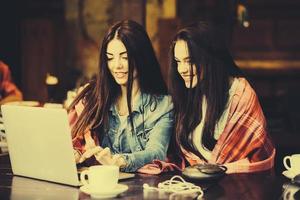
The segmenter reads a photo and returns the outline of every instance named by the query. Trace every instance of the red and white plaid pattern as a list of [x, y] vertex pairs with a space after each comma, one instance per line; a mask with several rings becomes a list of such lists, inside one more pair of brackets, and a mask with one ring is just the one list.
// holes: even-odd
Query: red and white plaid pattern
[[1, 60], [0, 63], [0, 73], [1, 77], [0, 84], [0, 92], [1, 92], [0, 96], [0, 100], [3, 98], [8, 97], [6, 96], [12, 95], [20, 97], [20, 99], [22, 98], [22, 94], [20, 91], [12, 81], [11, 78], [11, 73], [8, 66], [4, 63]]
[[[211, 159], [207, 162], [215, 164], [220, 164], [224, 165], [228, 168], [227, 173], [242, 173], [260, 171], [271, 169], [274, 165], [275, 149], [266, 129], [266, 121], [264, 116], [256, 94], [245, 78], [239, 78], [239, 85], [238, 85], [232, 100], [227, 123], [224, 130], [219, 139], [214, 149], [213, 148]], [[174, 169], [174, 164], [164, 162], [160, 161], [155, 161], [151, 166], [149, 165], [142, 167], [139, 171], [143, 173], [148, 173], [157, 174], [160, 172]], [[192, 165], [206, 162], [194, 154], [183, 149], [181, 149], [187, 161]], [[184, 161], [179, 168], [184, 170]], [[155, 168], [153, 164], [159, 169], [153, 170]], [[156, 162], [161, 162], [160, 166]]]

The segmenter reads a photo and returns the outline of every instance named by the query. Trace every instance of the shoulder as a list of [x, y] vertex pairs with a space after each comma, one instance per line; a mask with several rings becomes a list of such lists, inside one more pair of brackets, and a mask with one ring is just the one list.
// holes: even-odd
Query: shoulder
[[152, 110], [157, 110], [155, 109], [164, 110], [172, 110], [173, 108], [173, 104], [172, 99], [170, 95], [156, 95], [144, 93], [142, 95], [144, 100], [142, 104], [143, 104], [145, 108], [149, 108]]
[[10, 71], [8, 65], [7, 66], [4, 62], [0, 61], [0, 69], [1, 73], [9, 73]]
[[172, 97], [169, 95], [157, 95], [155, 96], [154, 96], [160, 104], [165, 104], [170, 105], [174, 104], [172, 102]]
[[256, 92], [255, 91], [250, 84], [246, 78], [240, 77], [241, 78], [236, 78], [236, 80], [235, 80], [237, 83], [236, 88], [234, 94], [234, 95], [239, 97], [242, 100], [246, 101], [246, 102], [254, 98], [257, 98]]
[[231, 104], [230, 113], [240, 113], [246, 115], [250, 115], [252, 119], [260, 120], [264, 120], [264, 116], [257, 96], [256, 93], [248, 81], [244, 78], [238, 78], [239, 81]]
[[173, 107], [172, 97], [169, 95], [154, 95], [153, 98], [155, 98], [155, 99], [158, 103], [159, 105], [165, 107], [163, 106], [169, 107]]
[[148, 100], [146, 107], [150, 108], [151, 111], [155, 111], [157, 113], [168, 113], [173, 111], [173, 104], [172, 99], [170, 95], [148, 95], [149, 102]]

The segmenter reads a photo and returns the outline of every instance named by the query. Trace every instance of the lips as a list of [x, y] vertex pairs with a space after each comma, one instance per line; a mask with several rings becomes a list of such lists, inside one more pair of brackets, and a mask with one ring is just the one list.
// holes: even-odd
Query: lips
[[188, 80], [189, 80], [195, 76], [196, 75], [181, 75], [183, 79]]
[[122, 78], [126, 77], [126, 76], [128, 72], [114, 72], [116, 78]]

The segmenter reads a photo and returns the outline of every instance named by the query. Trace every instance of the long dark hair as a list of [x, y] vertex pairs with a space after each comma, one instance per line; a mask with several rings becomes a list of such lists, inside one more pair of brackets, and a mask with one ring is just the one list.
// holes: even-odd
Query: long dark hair
[[82, 135], [86, 129], [95, 130], [101, 130], [99, 137], [103, 136], [104, 130], [108, 128], [109, 119], [108, 118], [108, 113], [111, 106], [115, 102], [121, 91], [120, 86], [115, 81], [108, 68], [106, 52], [108, 43], [115, 38], [119, 39], [123, 43], [127, 50], [129, 69], [128, 73], [127, 92], [127, 104], [132, 128], [134, 129], [132, 120], [131, 95], [133, 80], [133, 72], [136, 68], [138, 82], [141, 93], [146, 93], [153, 96], [158, 95], [167, 94], [167, 90], [160, 71], [160, 66], [158, 62], [149, 38], [143, 27], [139, 24], [130, 20], [124, 20], [116, 23], [110, 28], [103, 39], [100, 53], [99, 72], [95, 81], [91, 81], [87, 87], [79, 94], [70, 106], [70, 109], [74, 107], [80, 100], [83, 100], [84, 108], [72, 130], [72, 136], [74, 137]]
[[[173, 40], [170, 53], [171, 62], [170, 73], [170, 87], [174, 105], [175, 113], [175, 121], [176, 141], [177, 145], [181, 146], [190, 151], [203, 158], [196, 149], [193, 142], [192, 137], [193, 132], [202, 119], [205, 119], [202, 137], [202, 145], [207, 149], [212, 150], [216, 143], [214, 136], [215, 125], [221, 116], [228, 100], [229, 82], [230, 77], [236, 77], [242, 74], [234, 62], [219, 31], [213, 26], [205, 22], [199, 22], [190, 25], [178, 31]], [[190, 68], [192, 71], [192, 65], [196, 66], [198, 82], [194, 88], [186, 88], [184, 82], [177, 70], [177, 64], [174, 58], [174, 49], [176, 41], [182, 40], [187, 43], [189, 55], [191, 58], [191, 64]], [[204, 95], [207, 102], [206, 116], [202, 116], [202, 103]]]

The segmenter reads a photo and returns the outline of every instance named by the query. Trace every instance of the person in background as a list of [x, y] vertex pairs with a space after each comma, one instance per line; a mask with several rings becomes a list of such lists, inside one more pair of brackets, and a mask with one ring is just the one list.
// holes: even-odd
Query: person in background
[[173, 41], [171, 48], [171, 66], [170, 70], [171, 92], [174, 105], [176, 138], [173, 141], [181, 151], [182, 155], [188, 162], [191, 165], [203, 163], [208, 163], [225, 165], [228, 169], [228, 173], [243, 172], [252, 172], [270, 169], [274, 166], [275, 149], [267, 132], [266, 121], [262, 110], [255, 92], [234, 62], [225, 44], [220, 31], [214, 26], [205, 22], [199, 22], [186, 27], [178, 31]]
[[12, 83], [11, 77], [11, 73], [9, 68], [5, 63], [0, 60], [0, 105], [4, 104], [8, 102], [17, 101], [21, 101], [23, 96], [21, 92], [13, 82]]
[[100, 55], [99, 71], [96, 80], [93, 80], [83, 88], [82, 92], [78, 95], [70, 106], [69, 113], [69, 119], [72, 130], [73, 143], [76, 162], [85, 165], [103, 164], [104, 165], [118, 165], [122, 171], [133, 172], [156, 159], [161, 160], [165, 160], [171, 134], [173, 130], [173, 105], [171, 99], [167, 94], [167, 89], [161, 74], [159, 65], [149, 38], [143, 27], [134, 21], [126, 20], [114, 24], [108, 31], [103, 40]]

